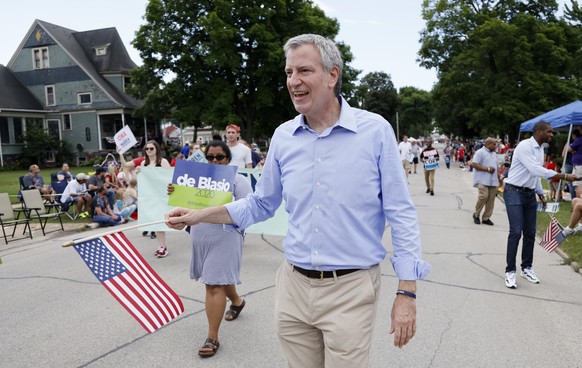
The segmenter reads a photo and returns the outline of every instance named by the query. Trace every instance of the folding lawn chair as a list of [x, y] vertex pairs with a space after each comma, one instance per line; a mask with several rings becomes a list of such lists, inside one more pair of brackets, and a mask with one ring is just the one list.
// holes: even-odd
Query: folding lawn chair
[[[15, 219], [14, 213], [15, 211], [19, 212], [23, 212], [26, 210], [18, 209], [13, 209], [10, 198], [8, 193], [0, 193], [0, 225], [2, 228], [3, 237], [7, 245], [10, 240], [13, 241], [29, 237], [32, 239], [32, 232], [30, 226], [28, 217], [26, 215], [23, 219], [19, 219], [19, 215]], [[18, 238], [14, 238], [15, 232], [16, 234], [16, 229], [19, 224], [24, 224], [23, 236], [28, 232], [28, 235], [23, 237]], [[5, 227], [13, 227], [11, 237], [12, 239], [8, 240]]]
[[[22, 190], [22, 195], [28, 219], [31, 220], [38, 219], [44, 236], [45, 235], [51, 232], [58, 231], [58, 229], [51, 231], [45, 231], [48, 220], [56, 218], [59, 221], [61, 230], [64, 231], [61, 215], [63, 215], [60, 205], [45, 205], [39, 191], [35, 189], [30, 190]], [[51, 207], [55, 209], [56, 212], [50, 212], [46, 207]]]
[[[78, 216], [76, 204], [74, 202], [66, 203], [61, 203], [61, 198], [64, 191], [68, 184], [66, 180], [57, 181], [51, 182], [51, 186], [57, 195], [54, 199], [56, 204], [52, 206], [53, 207], [48, 209], [50, 214], [52, 208], [60, 206], [63, 213], [68, 216], [71, 220], [75, 220]], [[73, 209], [73, 214], [69, 213], [71, 206]]]

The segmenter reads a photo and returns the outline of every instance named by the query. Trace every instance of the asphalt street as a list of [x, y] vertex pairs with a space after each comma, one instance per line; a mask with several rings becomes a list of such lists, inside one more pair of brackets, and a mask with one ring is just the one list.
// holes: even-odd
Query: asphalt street
[[[169, 256], [161, 260], [153, 256], [158, 242], [141, 236], [140, 230], [134, 229], [125, 233], [148, 262], [182, 299], [185, 306], [185, 313], [155, 333], [148, 334], [97, 281], [73, 249], [60, 247], [63, 243], [80, 235], [68, 232], [0, 245], [0, 355], [0, 367], [28, 367], [286, 367], [273, 327], [273, 299], [275, 271], [283, 260], [281, 237], [248, 234], [245, 243], [242, 268], [242, 284], [237, 288], [248, 303], [237, 320], [221, 324], [220, 347], [215, 357], [204, 359], [197, 357], [197, 349], [205, 341], [207, 325], [204, 304], [204, 285], [189, 279], [189, 239], [185, 232], [168, 233]], [[582, 367], [582, 276], [563, 264], [556, 253], [549, 254], [536, 244], [534, 268], [542, 283], [533, 285], [519, 276], [517, 290], [507, 289], [504, 284], [505, 252], [508, 224], [504, 203], [497, 199], [491, 226], [474, 224], [471, 216], [478, 192], [471, 184], [472, 174], [453, 165], [451, 169], [439, 168], [436, 174], [435, 196], [426, 195], [422, 170], [410, 176], [410, 190], [419, 215], [424, 257], [434, 267], [427, 279], [418, 283], [417, 316], [417, 334], [404, 349], [394, 348], [390, 334], [390, 309], [398, 282], [387, 257], [382, 266], [382, 290], [371, 352], [370, 367]], [[383, 241], [390, 251], [390, 232], [388, 227]], [[82, 234], [99, 234], [99, 228]]]

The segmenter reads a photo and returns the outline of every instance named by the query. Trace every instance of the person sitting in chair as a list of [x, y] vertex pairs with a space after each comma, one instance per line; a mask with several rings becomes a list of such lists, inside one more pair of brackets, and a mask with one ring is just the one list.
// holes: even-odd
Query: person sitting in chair
[[76, 177], [76, 179], [70, 181], [63, 192], [61, 198], [61, 203], [65, 204], [76, 203], [77, 207], [77, 212], [82, 219], [88, 217], [92, 199], [91, 195], [88, 194], [88, 190], [86, 184], [87, 180], [87, 176], [83, 173], [79, 173]]
[[23, 177], [23, 185], [25, 190], [34, 189], [38, 189], [41, 194], [43, 199], [49, 202], [53, 202], [53, 196], [55, 193], [51, 186], [45, 184], [42, 178], [39, 173], [40, 169], [38, 165], [34, 164], [29, 167], [29, 173]]

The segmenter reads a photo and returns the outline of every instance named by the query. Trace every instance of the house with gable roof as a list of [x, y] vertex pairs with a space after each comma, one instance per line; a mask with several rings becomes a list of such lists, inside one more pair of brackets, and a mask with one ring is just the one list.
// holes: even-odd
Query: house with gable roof
[[78, 150], [80, 156], [115, 150], [113, 135], [125, 125], [129, 125], [138, 140], [138, 147], [159, 135], [158, 122], [132, 118], [132, 112], [144, 104], [125, 93], [125, 87], [129, 85], [129, 72], [137, 67], [130, 57], [116, 29], [110, 28], [79, 32], [40, 20], [35, 20], [6, 67], [0, 65], [0, 161], [17, 158], [23, 147], [23, 134], [29, 124], [40, 124], [50, 134], [61, 140], [65, 140]]

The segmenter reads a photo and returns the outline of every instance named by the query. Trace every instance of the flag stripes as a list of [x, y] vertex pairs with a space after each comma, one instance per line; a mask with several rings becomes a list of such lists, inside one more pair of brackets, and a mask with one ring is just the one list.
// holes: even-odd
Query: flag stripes
[[544, 249], [548, 252], [554, 251], [556, 247], [565, 240], [565, 236], [562, 232], [563, 228], [556, 219], [555, 217], [552, 217], [548, 228], [544, 234], [540, 243], [543, 249]]
[[184, 310], [183, 303], [175, 292], [163, 281], [143, 258], [123, 233], [115, 233], [86, 241], [75, 246], [76, 250], [102, 284], [117, 301], [150, 333], [155, 331], [181, 314]]

